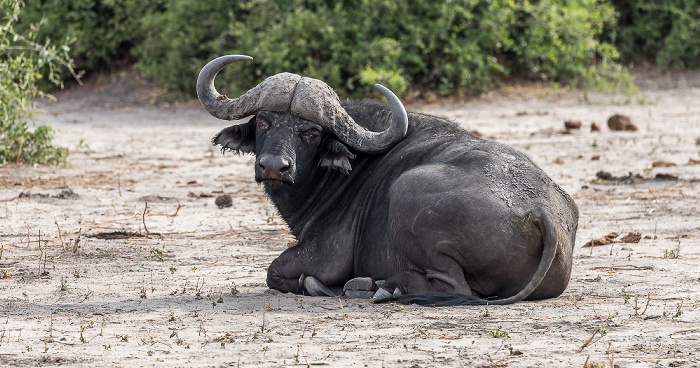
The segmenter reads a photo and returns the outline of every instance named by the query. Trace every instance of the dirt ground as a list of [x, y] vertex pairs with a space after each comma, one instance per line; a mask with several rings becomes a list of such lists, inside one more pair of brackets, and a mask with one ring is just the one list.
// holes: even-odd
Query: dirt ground
[[[206, 114], [196, 102], [170, 106], [148, 107], [155, 100], [147, 83], [120, 72], [95, 83], [60, 93], [58, 103], [43, 103], [36, 120], [60, 130], [56, 142], [71, 149], [67, 167], [3, 167], [0, 176], [0, 366], [201, 366], [272, 367], [283, 366], [396, 367], [470, 366], [479, 367], [700, 367], [700, 74], [662, 75], [641, 82], [642, 92], [632, 97], [591, 94], [585, 103], [579, 91], [548, 93], [546, 89], [505, 88], [476, 100], [415, 105], [407, 107], [445, 117], [488, 138], [504, 142], [526, 152], [575, 199], [581, 213], [572, 277], [568, 288], [560, 298], [505, 306], [431, 308], [390, 304], [375, 305], [366, 300], [296, 296], [268, 290], [265, 283], [267, 265], [294, 239], [253, 180], [253, 156], [223, 155], [209, 143], [212, 136], [228, 124]], [[612, 132], [605, 122], [614, 114], [628, 115], [638, 131]], [[220, 194], [230, 194], [234, 206], [221, 209], [214, 202]], [[564, 132], [564, 121], [581, 121], [581, 128]], [[594, 238], [605, 245], [583, 247]], [[601, 131], [591, 132], [593, 121]]]

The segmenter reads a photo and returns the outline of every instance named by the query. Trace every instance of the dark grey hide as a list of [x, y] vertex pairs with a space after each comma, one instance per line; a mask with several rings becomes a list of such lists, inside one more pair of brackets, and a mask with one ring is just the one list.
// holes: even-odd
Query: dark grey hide
[[[571, 198], [524, 154], [506, 145], [477, 138], [455, 124], [436, 117], [408, 112], [408, 125], [405, 137], [380, 153], [366, 153], [349, 146], [316, 122], [306, 120], [289, 111], [262, 111], [256, 113], [249, 122], [224, 129], [212, 141], [227, 149], [256, 154], [255, 180], [261, 184], [298, 241], [298, 245], [285, 250], [269, 267], [267, 281], [269, 288], [291, 293], [329, 296], [372, 297], [376, 302], [389, 301], [434, 305], [508, 304], [519, 301], [558, 297], [569, 283], [578, 217], [577, 207]], [[392, 123], [392, 109], [380, 103], [347, 101], [340, 105], [356, 124], [371, 132], [385, 131]]]

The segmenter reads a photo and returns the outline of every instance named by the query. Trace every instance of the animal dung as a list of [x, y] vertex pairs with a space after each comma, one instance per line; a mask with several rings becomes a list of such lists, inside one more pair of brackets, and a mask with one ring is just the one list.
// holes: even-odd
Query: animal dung
[[584, 247], [588, 247], [604, 245], [609, 245], [615, 243], [639, 243], [642, 238], [641, 232], [636, 232], [632, 231], [634, 232], [630, 232], [619, 239], [617, 239], [619, 235], [617, 232], [612, 232], [608, 234], [602, 238], [597, 239], [593, 239], [582, 246]]
[[620, 235], [619, 234], [615, 232], [611, 232], [602, 238], [598, 239], [593, 239], [583, 245], [583, 247], [587, 247], [604, 245], [608, 245], [614, 243], [616, 238]]
[[657, 160], [652, 163], [652, 167], [656, 168], [657, 167], [669, 167], [676, 166], [676, 163], [668, 161], [661, 160]]
[[30, 192], [21, 192], [18, 196], [18, 198], [24, 198], [45, 199], [49, 198], [58, 199], [75, 199], [80, 198], [78, 194], [73, 192], [71, 188], [66, 187], [61, 189], [61, 191], [57, 194], [44, 194], [46, 193], [33, 194]]
[[631, 121], [631, 119], [625, 115], [617, 114], [612, 116], [608, 119], [607, 124], [610, 129], [614, 131], [637, 131], [638, 129]]
[[581, 121], [578, 121], [568, 120], [564, 122], [564, 126], [566, 130], [580, 129], [582, 125]]
[[639, 243], [642, 237], [641, 233], [639, 232], [629, 232], [628, 234], [619, 239], [619, 242], [624, 243]]
[[229, 194], [225, 194], [218, 196], [215, 200], [215, 204], [216, 204], [218, 208], [232, 207], [233, 203], [232, 204], [232, 199]]

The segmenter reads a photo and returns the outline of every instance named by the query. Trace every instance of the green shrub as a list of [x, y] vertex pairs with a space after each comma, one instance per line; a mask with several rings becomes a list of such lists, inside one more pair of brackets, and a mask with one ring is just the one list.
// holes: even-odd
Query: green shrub
[[[144, 33], [150, 31], [140, 23], [145, 13], [163, 11], [164, 0], [34, 0], [26, 2], [19, 16], [20, 21], [16, 26], [18, 32], [26, 32], [33, 24], [41, 24], [37, 37], [37, 43], [44, 44], [48, 39], [69, 41], [72, 45], [72, 53], [78, 70], [92, 71], [106, 68], [120, 61], [131, 59], [130, 49], [142, 41]], [[71, 77], [65, 69], [60, 75], [65, 79]]]
[[619, 26], [610, 31], [610, 36], [616, 43], [625, 60], [634, 61], [653, 60], [661, 66], [672, 66], [679, 69], [700, 67], [700, 3], [696, 0], [669, 0], [665, 1], [647, 0], [613, 0], [620, 14]]
[[144, 74], [159, 81], [172, 91], [184, 92], [190, 95], [194, 95], [196, 76], [206, 61], [222, 55], [224, 51], [218, 46], [227, 29], [231, 16], [230, 11], [243, 6], [237, 3], [223, 0], [201, 1], [179, 0], [167, 0], [164, 11], [147, 13], [142, 19], [142, 26], [150, 30], [143, 42], [135, 47], [134, 52], [139, 58], [137, 66]]
[[260, 82], [266, 76], [288, 71], [323, 80], [345, 95], [365, 96], [373, 92], [374, 83], [383, 83], [400, 95], [410, 88], [429, 89], [443, 95], [465, 89], [483, 92], [506, 76], [555, 82], [573, 85], [617, 87], [627, 74], [616, 60], [618, 55], [611, 36], [617, 20], [613, 6], [604, 0], [538, 0], [526, 1], [504, 0], [350, 0], [346, 1], [306, 0], [193, 1], [189, 0], [36, 0], [23, 11], [23, 26], [44, 19], [39, 41], [46, 36], [75, 39], [74, 55], [80, 68], [95, 69], [132, 56], [142, 73], [159, 81], [171, 90], [193, 95], [197, 73], [207, 61], [224, 54], [235, 53], [252, 55], [255, 61], [227, 67], [218, 80], [228, 94], [240, 93]]
[[473, 0], [433, 1], [429, 0], [359, 0], [338, 2], [322, 0], [256, 0], [243, 2], [168, 0], [164, 13], [148, 13], [143, 23], [150, 31], [136, 53], [139, 67], [145, 74], [165, 83], [169, 88], [194, 93], [194, 81], [199, 70], [210, 58], [229, 53], [249, 54], [255, 61], [229, 67], [218, 79], [228, 93], [240, 93], [272, 74], [288, 71], [320, 79], [346, 94], [367, 95], [375, 82], [385, 83], [400, 94], [411, 85], [418, 88], [429, 88], [440, 94], [447, 94], [463, 88], [480, 91], [491, 87], [504, 76], [549, 80], [572, 84], [584, 83], [597, 85], [623, 74], [615, 60], [617, 56], [614, 46], [599, 40], [605, 27], [615, 23], [615, 11], [609, 4], [596, 0], [553, 1]]
[[[26, 123], [34, 114], [31, 98], [45, 95], [37, 88], [37, 82], [43, 79], [60, 86], [59, 70], [64, 68], [72, 72], [72, 61], [68, 55], [69, 47], [65, 44], [53, 45], [49, 43], [37, 44], [36, 39], [38, 26], [29, 27], [27, 33], [18, 33], [14, 28], [22, 3], [18, 0], [0, 0], [0, 12], [3, 16], [0, 26], [0, 165], [11, 163], [45, 163], [56, 164], [64, 162], [67, 155], [67, 150], [52, 144], [53, 132], [51, 127], [43, 125], [31, 130]], [[43, 66], [48, 71], [44, 76], [39, 72]]]

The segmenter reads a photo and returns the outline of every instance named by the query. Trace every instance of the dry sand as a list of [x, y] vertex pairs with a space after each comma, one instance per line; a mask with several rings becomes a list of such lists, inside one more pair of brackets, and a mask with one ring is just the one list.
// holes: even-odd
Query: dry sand
[[[576, 200], [581, 214], [572, 279], [561, 298], [506, 306], [430, 308], [389, 304], [375, 305], [366, 300], [296, 296], [266, 289], [266, 267], [294, 239], [252, 178], [253, 156], [222, 155], [208, 140], [228, 123], [209, 117], [196, 103], [173, 107], [143, 108], [128, 100], [135, 87], [119, 82], [119, 75], [103, 88], [81, 87], [60, 94], [58, 103], [44, 104], [36, 120], [59, 129], [56, 142], [71, 149], [68, 167], [0, 167], [0, 366], [214, 366], [271, 367], [281, 366], [394, 367], [470, 366], [527, 367], [699, 367], [700, 362], [700, 165], [691, 160], [700, 160], [700, 84], [698, 75], [658, 87], [648, 83], [629, 105], [622, 96], [592, 95], [590, 103], [582, 103], [580, 91], [541, 97], [488, 96], [471, 102], [412, 106], [416, 109], [448, 118], [491, 139], [510, 144], [526, 152]], [[616, 231], [619, 239], [631, 232], [640, 232], [640, 242], [583, 247], [589, 240], [601, 238]], [[625, 113], [639, 129], [635, 132], [613, 132], [605, 125], [608, 116]], [[214, 203], [216, 195], [230, 194], [234, 206], [220, 210]], [[583, 128], [563, 134], [565, 120], [581, 121]], [[122, 92], [109, 94], [110, 83], [118, 85]], [[606, 171], [613, 180], [596, 178], [599, 171]], [[601, 126], [601, 132], [590, 132], [592, 121]]]

